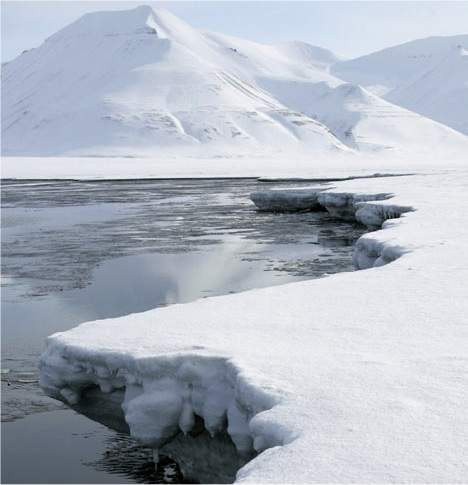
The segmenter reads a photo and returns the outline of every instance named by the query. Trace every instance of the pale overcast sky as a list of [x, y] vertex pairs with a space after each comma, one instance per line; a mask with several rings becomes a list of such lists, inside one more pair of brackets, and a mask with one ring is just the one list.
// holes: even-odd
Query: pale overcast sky
[[352, 1], [337, 2], [331, 1], [302, 2], [284, 1], [231, 2], [207, 1], [169, 1], [155, 2], [142, 0], [137, 2], [119, 1], [81, 1], [65, 0], [52, 2], [36, 1], [2, 1], [2, 61], [10, 60], [26, 49], [40, 45], [45, 38], [89, 11], [125, 9], [144, 4], [168, 9], [194, 26], [203, 29], [221, 32], [267, 43], [272, 43], [290, 40], [301, 40], [327, 48], [344, 57], [354, 57], [417, 38], [438, 35], [468, 34], [468, 1], [453, 2], [449, 1], [428, 2], [424, 1], [403, 2], [391, 1], [356, 2]]

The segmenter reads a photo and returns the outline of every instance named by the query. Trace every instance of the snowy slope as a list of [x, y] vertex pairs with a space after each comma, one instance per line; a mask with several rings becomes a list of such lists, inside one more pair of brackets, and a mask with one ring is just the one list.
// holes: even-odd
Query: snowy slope
[[312, 66], [316, 68], [328, 71], [331, 66], [341, 61], [341, 59], [329, 50], [303, 42], [297, 41], [291, 41], [276, 45], [277, 51], [287, 58], [292, 59], [296, 62]]
[[468, 134], [468, 43], [466, 48], [456, 47], [435, 67], [410, 84], [393, 90], [386, 96], [387, 100], [445, 124], [467, 135]]
[[238, 472], [238, 482], [264, 483], [464, 483], [468, 474], [467, 452], [468, 416], [466, 411], [468, 363], [466, 352], [468, 339], [467, 254], [468, 238], [466, 215], [468, 171], [440, 169], [420, 175], [344, 182], [317, 197], [335, 215], [355, 218], [376, 227], [386, 219], [381, 230], [366, 234], [357, 242], [355, 261], [360, 268], [374, 266], [367, 270], [329, 276], [321, 279], [213, 298], [132, 315], [82, 324], [74, 329], [51, 336], [42, 359], [41, 385], [52, 395], [76, 405], [86, 387], [95, 383], [109, 399], [122, 393], [122, 407], [133, 434], [157, 450], [181, 430], [185, 433], [194, 425], [193, 412], [202, 418], [213, 435], [226, 428], [241, 455], [255, 449], [261, 453]]
[[350, 148], [365, 151], [400, 150], [409, 153], [425, 151], [430, 155], [448, 151], [468, 151], [467, 138], [432, 121], [387, 102], [359, 86], [342, 81], [328, 73], [329, 68], [317, 67], [324, 58], [333, 59], [333, 54], [317, 54], [316, 48], [300, 43], [291, 43], [278, 46], [265, 46], [249, 41], [217, 34], [208, 34], [209, 38], [227, 49], [235, 49], [236, 56], [231, 60], [229, 68], [242, 78], [266, 91], [286, 106], [326, 125], [334, 135]]
[[331, 72], [338, 77], [351, 82], [356, 83], [396, 104], [445, 124], [463, 133], [468, 134], [468, 116], [466, 115], [468, 103], [468, 34], [450, 37], [433, 37], [410, 42], [355, 59], [336, 63], [331, 68]]
[[356, 86], [345, 83], [328, 73], [329, 66], [337, 61], [335, 56], [326, 50], [298, 42], [276, 45], [264, 45], [215, 33], [197, 31], [168, 12], [143, 6], [132, 10], [88, 14], [51, 37], [40, 47], [30, 51], [4, 66], [2, 80], [2, 116], [3, 154], [10, 155], [161, 156], [165, 153], [200, 154], [204, 156], [284, 152], [346, 153], [352, 150], [379, 151], [388, 149], [405, 153], [425, 150], [429, 153], [468, 150], [468, 139], [449, 129], [384, 101]]
[[267, 93], [248, 83], [229, 70], [229, 54], [204, 36], [167, 12], [154, 13], [149, 7], [140, 7], [134, 10], [88, 14], [51, 37], [39, 48], [28, 52], [5, 66], [3, 80], [3, 118], [4, 152], [12, 154], [58, 155], [62, 153], [117, 154], [151, 153], [165, 147], [192, 147], [203, 144], [249, 145], [251, 151], [260, 144], [279, 147], [304, 143], [310, 148], [324, 150], [340, 148], [340, 144], [324, 125], [288, 109]]

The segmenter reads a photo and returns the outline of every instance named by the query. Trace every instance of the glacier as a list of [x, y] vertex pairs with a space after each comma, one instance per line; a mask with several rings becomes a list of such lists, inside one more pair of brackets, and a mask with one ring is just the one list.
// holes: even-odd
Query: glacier
[[[317, 194], [318, 200], [338, 217], [357, 218], [374, 230], [361, 237], [356, 246], [356, 267], [368, 269], [314, 280], [196, 301], [118, 318], [85, 323], [71, 330], [50, 336], [41, 361], [41, 384], [47, 393], [77, 408], [91, 391], [107, 402], [115, 400], [112, 415], [127, 425], [131, 434], [153, 448], [155, 457], [173, 442], [180, 452], [186, 435], [197, 435], [210, 444], [209, 435], [229, 437], [236, 450], [231, 462], [238, 461], [237, 482], [332, 483], [355, 482], [463, 482], [467, 474], [466, 453], [467, 414], [466, 357], [468, 299], [466, 285], [468, 270], [462, 259], [468, 243], [468, 234], [463, 208], [468, 202], [465, 188], [468, 181], [467, 170], [444, 168], [410, 176], [353, 180], [335, 183]], [[190, 470], [193, 464], [188, 457], [181, 467]], [[203, 452], [195, 437], [191, 447]]]

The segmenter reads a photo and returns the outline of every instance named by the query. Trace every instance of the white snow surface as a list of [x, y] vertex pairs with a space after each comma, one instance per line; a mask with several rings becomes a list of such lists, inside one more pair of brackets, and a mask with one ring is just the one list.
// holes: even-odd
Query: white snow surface
[[209, 158], [189, 156], [185, 157], [169, 155], [165, 157], [152, 158], [102, 157], [2, 157], [1, 168], [1, 177], [5, 179], [120, 179], [243, 177], [283, 178], [319, 178], [323, 179], [344, 178], [377, 174], [419, 173], [444, 168], [466, 167], [467, 150], [451, 154], [449, 149], [446, 154], [439, 154], [431, 157], [417, 154], [406, 157], [393, 157], [378, 155], [351, 154], [330, 157], [319, 154], [300, 155], [292, 153], [286, 153], [281, 156], [273, 156], [258, 154], [254, 156], [230, 156]]
[[413, 176], [355, 180], [336, 183], [318, 195], [320, 202], [340, 217], [355, 217], [373, 227], [383, 223], [382, 229], [365, 234], [356, 245], [355, 262], [363, 270], [319, 279], [196, 301], [118, 318], [85, 323], [73, 329], [50, 337], [41, 364], [41, 384], [49, 393], [76, 402], [84, 385], [99, 384], [103, 392], [126, 386], [124, 409], [132, 434], [156, 449], [179, 430], [190, 430], [194, 413], [202, 416], [212, 434], [225, 425], [241, 455], [254, 449], [262, 452], [238, 471], [237, 482], [314, 483], [381, 482], [465, 482], [468, 475], [468, 414], [465, 407], [468, 397], [468, 288], [468, 225], [466, 221], [468, 170], [459, 167], [431, 170]]
[[338, 60], [327, 50], [299, 42], [275, 45], [265, 45], [220, 34], [198, 31], [168, 12], [141, 5], [133, 10], [90, 13], [51, 36], [39, 47], [28, 51], [2, 66], [2, 154], [13, 156], [126, 156], [154, 157], [165, 153], [214, 155], [292, 152], [330, 154], [345, 153], [350, 151], [414, 153], [415, 149], [431, 154], [448, 150], [468, 150], [468, 138], [447, 127], [381, 99], [355, 84], [346, 83], [329, 74], [329, 67]]
[[459, 35], [446, 37], [432, 37], [409, 42], [354, 59], [338, 62], [330, 67], [331, 72], [338, 77], [360, 85], [391, 102], [445, 124], [463, 133], [468, 135], [468, 120], [467, 116], [468, 98], [468, 35]]

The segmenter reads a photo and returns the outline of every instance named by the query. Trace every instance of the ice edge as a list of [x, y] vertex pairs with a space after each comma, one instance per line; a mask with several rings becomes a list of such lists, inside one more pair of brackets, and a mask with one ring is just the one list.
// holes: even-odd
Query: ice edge
[[315, 211], [325, 209], [334, 217], [348, 221], [356, 221], [366, 226], [372, 233], [368, 233], [360, 237], [355, 246], [353, 257], [353, 263], [356, 269], [364, 269], [381, 266], [395, 260], [409, 250], [396, 243], [391, 244], [387, 241], [379, 241], [375, 236], [375, 231], [386, 227], [388, 220], [400, 218], [404, 213], [411, 212], [415, 210], [412, 206], [405, 206], [387, 203], [386, 201], [394, 196], [390, 193], [365, 194], [361, 193], [328, 191], [322, 188], [312, 189], [284, 190], [272, 190], [253, 192], [250, 197], [259, 210], [266, 211]]
[[[105, 396], [119, 389], [124, 393], [121, 406], [132, 436], [154, 449], [154, 460], [157, 465], [159, 450], [181, 433], [187, 434], [193, 431], [199, 418], [203, 418], [204, 426], [211, 436], [227, 431], [238, 452], [240, 466], [262, 451], [291, 442], [298, 437], [268, 412], [283, 401], [287, 392], [262, 386], [256, 373], [255, 382], [249, 378], [249, 371], [229, 356], [214, 355], [202, 349], [156, 355], [136, 356], [105, 350], [99, 353], [89, 352], [81, 346], [62, 342], [59, 333], [48, 337], [47, 348], [40, 361], [41, 376], [40, 385], [47, 394], [74, 407], [78, 405], [83, 391], [97, 386]], [[326, 210], [335, 217], [364, 224], [371, 230], [382, 229], [407, 212], [414, 211], [413, 207], [390, 204], [386, 202], [393, 195], [388, 193], [369, 194], [325, 191], [321, 189], [304, 190], [272, 190], [253, 193], [250, 198], [260, 210]], [[356, 245], [353, 260], [356, 269], [364, 269], [383, 265], [395, 260], [409, 250], [394, 242], [380, 241], [376, 237], [377, 231], [361, 236]], [[240, 468], [237, 477], [241, 480], [247, 477]]]

